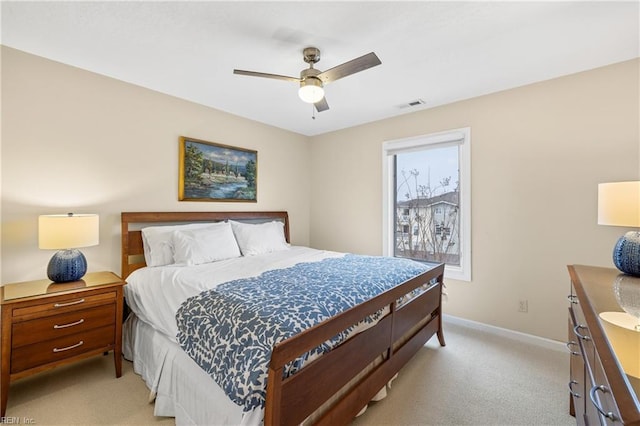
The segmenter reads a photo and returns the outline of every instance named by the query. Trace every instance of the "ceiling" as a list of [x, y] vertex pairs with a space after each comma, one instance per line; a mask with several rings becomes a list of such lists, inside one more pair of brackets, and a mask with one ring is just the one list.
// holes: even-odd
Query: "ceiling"
[[[640, 56], [640, 6], [638, 1], [568, 2], [379, 2], [268, 2], [203, 2], [187, 1], [165, 2], [1, 2], [1, 44], [277, 127], [310, 136], [619, 62]], [[296, 83], [232, 74], [235, 68], [297, 77], [307, 65], [302, 58], [303, 47], [317, 46], [323, 54], [316, 68], [325, 70], [374, 50], [383, 64], [331, 83], [325, 87], [329, 110], [313, 115], [313, 107], [298, 99]], [[425, 102], [411, 108], [406, 105], [419, 99]]]

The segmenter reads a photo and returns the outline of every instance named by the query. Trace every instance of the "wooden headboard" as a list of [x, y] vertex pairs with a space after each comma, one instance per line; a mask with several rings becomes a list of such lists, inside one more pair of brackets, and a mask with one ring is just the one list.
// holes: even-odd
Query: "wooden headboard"
[[145, 266], [142, 236], [140, 229], [145, 226], [200, 222], [216, 222], [230, 220], [253, 223], [261, 223], [275, 220], [283, 222], [286, 241], [290, 242], [288, 213], [283, 211], [274, 212], [121, 212], [121, 219], [122, 231], [121, 276], [125, 280], [130, 273]]

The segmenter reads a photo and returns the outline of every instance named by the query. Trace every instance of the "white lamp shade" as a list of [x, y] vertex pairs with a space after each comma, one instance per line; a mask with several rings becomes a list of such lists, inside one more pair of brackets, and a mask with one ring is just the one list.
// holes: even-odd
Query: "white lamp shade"
[[318, 79], [313, 77], [309, 77], [303, 81], [299, 89], [299, 97], [305, 102], [314, 104], [318, 102], [323, 99], [324, 95], [324, 90], [322, 86], [322, 82]]
[[598, 224], [631, 227], [640, 227], [640, 181], [604, 183], [598, 185]]
[[68, 249], [92, 246], [99, 244], [99, 216], [95, 214], [66, 214], [62, 215], [39, 215], [39, 249]]

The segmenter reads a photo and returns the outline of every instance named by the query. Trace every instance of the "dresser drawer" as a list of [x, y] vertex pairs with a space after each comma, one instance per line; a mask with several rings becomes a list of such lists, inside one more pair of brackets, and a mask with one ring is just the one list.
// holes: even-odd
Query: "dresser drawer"
[[[573, 323], [573, 339], [569, 340], [576, 340], [579, 344], [584, 360], [587, 365], [587, 371], [590, 372], [594, 363], [595, 351], [592, 338], [591, 331], [588, 327], [586, 319], [580, 302], [577, 297], [572, 299], [570, 308], [572, 315], [571, 320]], [[572, 294], [575, 294], [575, 290], [572, 284]], [[594, 377], [588, 376], [592, 379]]]
[[569, 308], [569, 319], [568, 323], [569, 327], [568, 333], [569, 339], [567, 346], [570, 352], [570, 380], [568, 385], [571, 397], [571, 402], [573, 405], [573, 411], [570, 413], [575, 416], [579, 425], [583, 424], [585, 411], [585, 392], [586, 384], [585, 365], [582, 350], [582, 345], [579, 343], [574, 331], [576, 324], [573, 308]]
[[67, 312], [75, 311], [86, 308], [112, 303], [116, 300], [116, 290], [106, 292], [88, 295], [71, 295], [63, 297], [52, 298], [44, 303], [30, 304], [27, 306], [13, 308], [12, 315], [17, 321], [18, 317], [24, 320], [54, 315]]
[[12, 350], [11, 357], [11, 374], [16, 373], [34, 367], [57, 361], [93, 350], [109, 346], [115, 344], [115, 329], [113, 325], [106, 326], [50, 340], [20, 347]]
[[[583, 418], [578, 417], [578, 409], [575, 410], [577, 425], [628, 426], [640, 426], [640, 405], [636, 396], [640, 394], [640, 387], [635, 388], [630, 375], [626, 374], [612, 346], [600, 315], [605, 312], [620, 312], [622, 308], [618, 302], [615, 286], [621, 274], [617, 269], [580, 265], [570, 265], [568, 268], [572, 285], [570, 298], [574, 332], [586, 338], [578, 339], [584, 354], [585, 368], [584, 390], [585, 410]], [[640, 356], [636, 349], [629, 345], [629, 353]], [[640, 279], [633, 284], [640, 285]], [[579, 387], [575, 384], [574, 389]]]
[[115, 324], [116, 304], [112, 303], [107, 305], [101, 306], [91, 309], [80, 310], [67, 313], [44, 317], [32, 320], [16, 322], [12, 325], [12, 348], [16, 348], [34, 343], [53, 339], [57, 339], [63, 336], [83, 332], [92, 329]]
[[593, 368], [594, 381], [589, 393], [590, 400], [588, 403], [593, 404], [599, 415], [601, 424], [610, 424], [620, 422], [620, 413], [611, 390], [611, 386], [605, 374], [600, 358], [596, 356], [595, 362]]

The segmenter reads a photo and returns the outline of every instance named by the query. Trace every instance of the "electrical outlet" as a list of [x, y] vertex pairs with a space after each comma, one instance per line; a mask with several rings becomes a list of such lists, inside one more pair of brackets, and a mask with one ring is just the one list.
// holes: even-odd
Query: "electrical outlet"
[[518, 311], [518, 312], [527, 313], [528, 311], [528, 300], [519, 300]]

